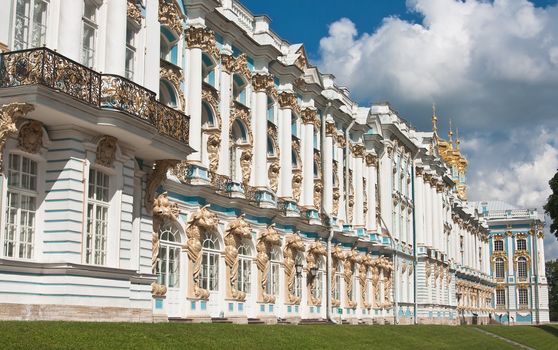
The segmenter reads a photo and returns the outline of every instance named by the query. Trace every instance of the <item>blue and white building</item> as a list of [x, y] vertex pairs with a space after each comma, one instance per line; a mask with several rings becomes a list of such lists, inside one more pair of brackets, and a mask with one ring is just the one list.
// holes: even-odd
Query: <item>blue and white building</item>
[[387, 102], [360, 107], [345, 88], [336, 85], [334, 77], [309, 64], [303, 44], [290, 44], [272, 31], [267, 16], [255, 16], [236, 0], [0, 0], [0, 107], [0, 145], [2, 165], [0, 212], [0, 319], [38, 319], [164, 321], [302, 322], [325, 320], [349, 323], [432, 323], [487, 322], [492, 311], [495, 281], [491, 276], [487, 218], [466, 200], [466, 161], [451, 137], [447, 142], [438, 135], [435, 114], [431, 133], [414, 130]]

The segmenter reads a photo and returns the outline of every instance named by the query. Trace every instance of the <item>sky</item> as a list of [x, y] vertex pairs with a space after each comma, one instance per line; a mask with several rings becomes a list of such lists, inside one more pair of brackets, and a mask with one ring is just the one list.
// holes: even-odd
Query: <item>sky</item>
[[[419, 130], [431, 130], [431, 105], [436, 102], [439, 132], [446, 135], [450, 123], [458, 130], [462, 150], [469, 160], [468, 179], [470, 201], [501, 200], [518, 207], [541, 208], [550, 193], [548, 182], [558, 168], [558, 0], [497, 0], [491, 1], [459, 0], [344, 0], [242, 0], [243, 4], [255, 15], [265, 14], [271, 17], [271, 29], [291, 43], [304, 43], [311, 64], [318, 66], [321, 72], [334, 74], [338, 85], [347, 87], [353, 99], [365, 107], [376, 101], [389, 101], [401, 115]], [[558, 259], [558, 241], [548, 231], [548, 223], [545, 235], [545, 254], [547, 259]]]

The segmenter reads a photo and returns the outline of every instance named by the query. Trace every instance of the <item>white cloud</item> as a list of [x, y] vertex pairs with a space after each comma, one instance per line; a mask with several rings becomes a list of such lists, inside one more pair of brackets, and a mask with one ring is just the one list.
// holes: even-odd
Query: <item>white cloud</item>
[[[437, 102], [441, 127], [449, 117], [459, 126], [463, 149], [470, 159], [469, 179], [470, 197], [474, 200], [503, 200], [519, 206], [541, 208], [549, 194], [548, 181], [558, 169], [558, 144], [553, 138], [558, 132], [558, 5], [539, 8], [526, 0], [497, 0], [491, 1], [469, 0], [407, 0], [409, 11], [416, 12], [423, 20], [419, 23], [413, 23], [393, 17], [386, 17], [378, 29], [370, 33], [359, 33], [351, 19], [343, 18], [330, 25], [328, 35], [320, 40], [320, 70], [335, 74], [339, 84], [347, 86], [356, 100], [368, 102], [388, 100], [401, 112], [402, 116], [421, 129], [430, 129], [430, 103]], [[552, 236], [546, 236], [547, 258], [558, 258], [558, 244]]]

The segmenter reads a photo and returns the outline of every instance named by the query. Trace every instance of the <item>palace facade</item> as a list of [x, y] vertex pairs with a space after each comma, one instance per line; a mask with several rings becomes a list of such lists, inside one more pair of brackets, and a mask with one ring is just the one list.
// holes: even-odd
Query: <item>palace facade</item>
[[219, 322], [290, 323], [329, 321], [347, 323], [433, 323], [488, 322], [494, 314], [499, 282], [491, 276], [492, 252], [486, 214], [467, 200], [466, 174], [467, 163], [451, 133], [446, 141], [438, 134], [436, 112], [432, 115], [433, 131], [416, 131], [386, 102], [360, 107], [332, 77], [309, 64], [303, 44], [290, 44], [271, 31], [269, 17], [253, 15], [236, 0], [0, 0], [4, 20], [0, 24], [0, 95], [1, 116], [0, 319], [38, 319]]

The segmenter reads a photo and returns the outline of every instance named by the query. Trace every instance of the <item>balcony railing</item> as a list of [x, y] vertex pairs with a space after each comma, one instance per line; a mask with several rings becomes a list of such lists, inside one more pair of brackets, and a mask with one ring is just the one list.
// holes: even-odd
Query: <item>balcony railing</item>
[[90, 69], [47, 48], [38, 48], [0, 54], [0, 88], [5, 88], [34, 85], [42, 85], [65, 94], [94, 107], [103, 109], [118, 110], [154, 126], [160, 134], [167, 136], [184, 143], [188, 143], [189, 123], [189, 117], [178, 111], [164, 105], [157, 101], [155, 93], [129, 80], [117, 75], [101, 74]]

